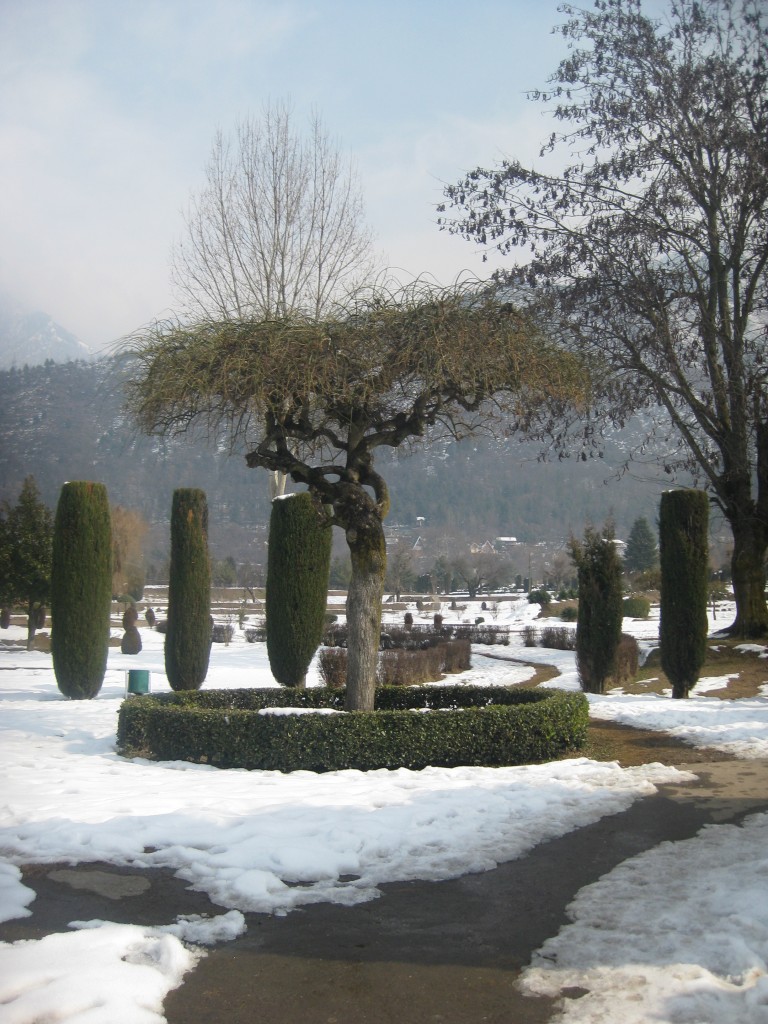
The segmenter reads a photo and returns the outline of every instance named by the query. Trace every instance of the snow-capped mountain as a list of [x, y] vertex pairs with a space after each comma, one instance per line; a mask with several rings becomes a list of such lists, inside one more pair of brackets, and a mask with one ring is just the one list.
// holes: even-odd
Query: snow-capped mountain
[[38, 365], [50, 360], [60, 363], [76, 360], [91, 359], [93, 354], [87, 345], [56, 322], [46, 313], [26, 308], [5, 294], [0, 293], [0, 369]]

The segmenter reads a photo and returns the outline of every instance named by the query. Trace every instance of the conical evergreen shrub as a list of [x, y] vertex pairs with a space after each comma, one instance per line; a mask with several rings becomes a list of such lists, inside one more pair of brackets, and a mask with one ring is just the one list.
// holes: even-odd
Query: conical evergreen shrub
[[660, 532], [661, 595], [660, 608], [660, 644], [661, 666], [671, 683], [674, 698], [688, 697], [696, 682], [706, 657], [706, 642], [708, 630], [707, 605], [708, 559], [708, 499], [705, 492], [692, 488], [664, 492], [661, 497], [659, 526]]
[[174, 491], [171, 518], [171, 544], [168, 601], [168, 616], [164, 650], [166, 675], [173, 690], [196, 690], [200, 688], [207, 674], [210, 653], [212, 632], [210, 612], [210, 563], [208, 549], [208, 515], [206, 494], [200, 489], [183, 488]]
[[110, 630], [111, 594], [111, 534], [109, 503], [106, 487], [101, 483], [71, 482], [63, 485], [57, 507], [54, 525], [50, 605], [52, 625], [51, 646], [53, 665], [58, 687], [64, 695], [73, 699], [90, 699], [96, 696], [102, 685], [106, 668]]
[[608, 526], [601, 533], [590, 526], [586, 529], [583, 542], [572, 538], [570, 544], [571, 554], [578, 571], [578, 615], [576, 633], [576, 662], [581, 686], [583, 691], [600, 694], [604, 692], [606, 681], [614, 672], [620, 640], [623, 614], [622, 607], [621, 564], [614, 541], [612, 528]]
[[304, 686], [309, 665], [323, 636], [331, 554], [331, 526], [308, 491], [273, 500], [270, 521], [266, 591], [266, 626], [267, 648], [272, 673], [278, 682], [286, 686]]

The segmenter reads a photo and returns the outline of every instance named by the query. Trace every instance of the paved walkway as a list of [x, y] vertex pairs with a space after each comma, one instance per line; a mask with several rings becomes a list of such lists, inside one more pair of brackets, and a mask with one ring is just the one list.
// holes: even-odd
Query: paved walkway
[[[438, 883], [419, 882], [384, 885], [381, 899], [356, 907], [313, 906], [281, 918], [247, 914], [248, 931], [241, 939], [213, 948], [164, 1004], [168, 1024], [429, 1024], [544, 1024], [555, 1010], [551, 1000], [522, 998], [514, 983], [533, 952], [566, 921], [565, 908], [578, 891], [624, 860], [664, 841], [692, 838], [705, 823], [738, 822], [747, 814], [768, 809], [768, 760], [726, 761], [685, 764], [700, 777], [697, 783], [663, 787], [658, 794], [635, 802], [630, 809], [537, 847], [525, 857], [484, 873]], [[143, 924], [166, 923], [181, 913], [218, 913], [204, 895], [186, 890], [183, 883], [162, 871], [141, 872], [101, 865], [33, 866], [25, 871], [25, 882], [38, 892], [31, 918], [0, 925], [0, 939], [8, 941], [64, 930], [71, 919], [99, 918]]]

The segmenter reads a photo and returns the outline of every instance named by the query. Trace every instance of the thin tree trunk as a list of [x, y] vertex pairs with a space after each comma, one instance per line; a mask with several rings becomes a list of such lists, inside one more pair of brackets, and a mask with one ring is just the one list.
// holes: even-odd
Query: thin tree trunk
[[26, 646], [28, 651], [32, 650], [37, 627], [36, 610], [34, 607], [32, 600], [28, 601], [28, 608], [27, 625], [28, 629], [27, 642]]
[[351, 557], [352, 571], [347, 600], [348, 644], [346, 710], [373, 710], [374, 702], [386, 560], [386, 544], [381, 520], [374, 512], [366, 517], [365, 523], [346, 529], [346, 535]]

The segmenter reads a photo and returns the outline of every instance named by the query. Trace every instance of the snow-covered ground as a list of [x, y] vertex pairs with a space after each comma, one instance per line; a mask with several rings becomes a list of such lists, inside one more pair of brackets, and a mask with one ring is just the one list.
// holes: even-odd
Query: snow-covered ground
[[[195, 964], [205, 943], [224, 941], [245, 929], [243, 911], [286, 913], [299, 906], [325, 900], [349, 905], [376, 897], [384, 881], [451, 878], [521, 856], [537, 844], [623, 809], [665, 781], [683, 782], [692, 776], [657, 764], [629, 769], [579, 758], [539, 766], [326, 773], [224, 772], [207, 766], [120, 759], [114, 748], [115, 725], [127, 667], [151, 670], [153, 691], [166, 689], [161, 635], [142, 629], [144, 651], [131, 658], [112, 648], [105, 682], [97, 700], [70, 703], [57, 690], [48, 654], [0, 648], [0, 768], [3, 780], [0, 814], [0, 919], [27, 915], [34, 894], [21, 883], [18, 864], [104, 861], [122, 865], [169, 868], [226, 909], [214, 920], [184, 919], [153, 928], [97, 921], [71, 923], [71, 930], [36, 942], [0, 943], [0, 1024], [32, 1024], [36, 1021], [159, 1024], [165, 995]], [[523, 979], [530, 991], [556, 993], [563, 986], [589, 988], [590, 996], [567, 1002], [567, 1021], [767, 1021], [768, 1012], [768, 815], [753, 815], [743, 827], [711, 826], [687, 843], [667, 844], [624, 864], [578, 896], [574, 923], [549, 941]], [[674, 733], [689, 742], [732, 751], [743, 757], [768, 757], [768, 697], [726, 702], [706, 696], [706, 682], [702, 694], [686, 702], [619, 694], [590, 699], [592, 715]], [[532, 670], [497, 658], [515, 657], [557, 664], [562, 675], [550, 685], [577, 687], [573, 654], [513, 645], [474, 651], [473, 668], [460, 679], [494, 685], [524, 682]], [[263, 644], [247, 644], [239, 631], [230, 646], [214, 645], [206, 688], [274, 685]], [[506, 601], [494, 610], [495, 622], [522, 626], [538, 611], [523, 601]], [[624, 621], [646, 644], [655, 641], [657, 623]], [[23, 635], [14, 627], [0, 634], [0, 642]]]

